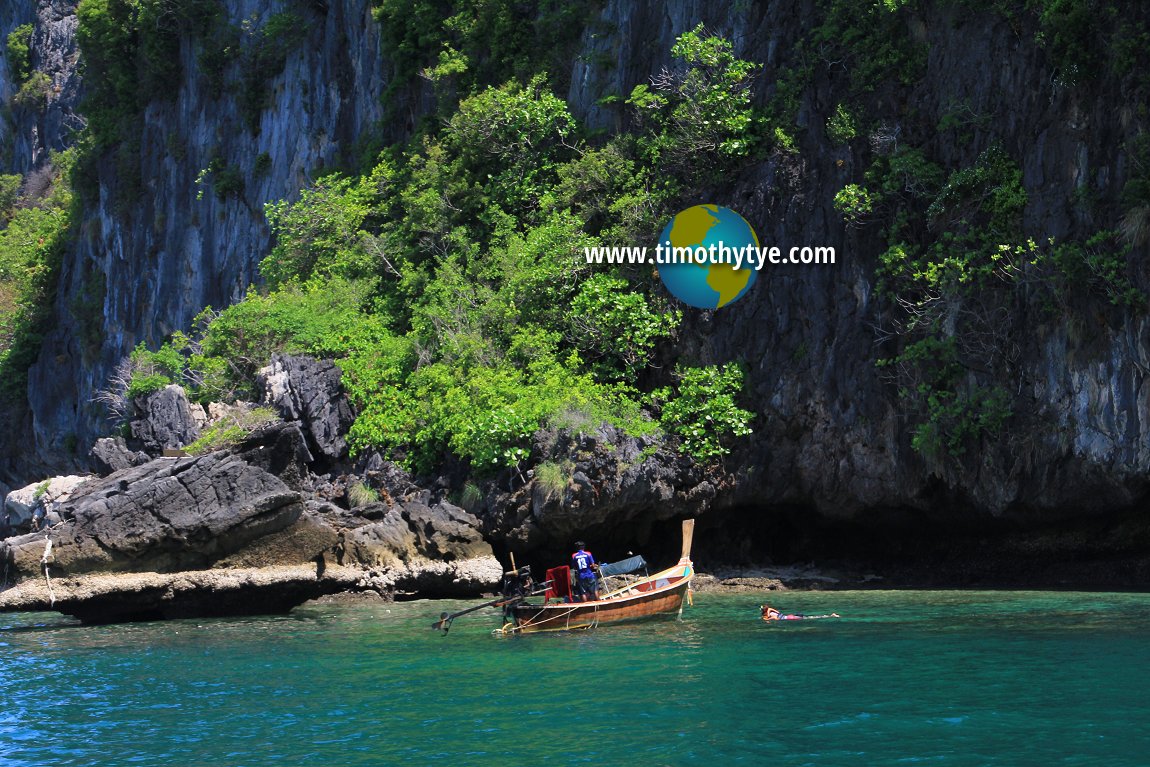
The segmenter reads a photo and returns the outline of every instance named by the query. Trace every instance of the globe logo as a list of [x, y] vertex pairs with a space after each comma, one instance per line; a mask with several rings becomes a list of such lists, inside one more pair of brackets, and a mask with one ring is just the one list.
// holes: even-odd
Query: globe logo
[[733, 253], [742, 249], [759, 248], [759, 241], [752, 227], [740, 214], [728, 208], [712, 204], [692, 206], [675, 215], [662, 231], [659, 243], [664, 252], [658, 271], [663, 284], [676, 298], [693, 307], [704, 309], [715, 309], [728, 305], [745, 295], [757, 279], [757, 270], [746, 263], [754, 259], [743, 259], [739, 269]]

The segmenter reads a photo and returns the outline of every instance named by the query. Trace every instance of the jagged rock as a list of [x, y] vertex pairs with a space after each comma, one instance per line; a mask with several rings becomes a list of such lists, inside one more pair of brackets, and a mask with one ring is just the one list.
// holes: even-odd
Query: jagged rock
[[[64, 523], [50, 532], [51, 548], [42, 532], [0, 541], [0, 558], [16, 585], [0, 593], [0, 609], [55, 609], [94, 622], [140, 618], [279, 611], [320, 595], [346, 589], [377, 591], [386, 595], [401, 591], [416, 591], [425, 596], [472, 596], [499, 583], [503, 569], [478, 531], [478, 519], [449, 504], [374, 504], [354, 511], [302, 498], [279, 479], [236, 454], [223, 451], [195, 458], [162, 458], [90, 481], [59, 506]], [[266, 444], [247, 442], [245, 456], [274, 455], [281, 440], [302, 447], [302, 436], [292, 423], [265, 432]], [[45, 563], [57, 588], [51, 590], [41, 573]]]
[[[303, 509], [299, 495], [277, 478], [225, 452], [195, 458], [159, 459], [96, 480], [60, 506], [66, 524], [53, 532], [52, 568], [65, 573], [170, 571], [206, 568], [256, 539], [284, 529], [299, 520]], [[16, 577], [38, 576], [45, 537], [36, 533], [6, 540], [0, 550]]]
[[27, 532], [35, 521], [40, 527], [60, 521], [60, 505], [92, 478], [87, 476], [68, 475], [55, 477], [39, 482], [33, 483], [8, 493], [5, 499], [5, 509], [11, 529], [16, 532]]
[[654, 438], [630, 436], [613, 426], [604, 424], [590, 431], [540, 431], [536, 436], [533, 455], [554, 465], [555, 470], [546, 481], [540, 479], [537, 465], [528, 483], [511, 492], [490, 492], [484, 502], [484, 518], [489, 534], [521, 549], [550, 545], [567, 545], [592, 530], [604, 535], [623, 534], [633, 540], [645, 538], [645, 530], [657, 521], [707, 512], [715, 497], [713, 477], [689, 459], [682, 458], [667, 444]]
[[135, 400], [136, 417], [131, 424], [132, 437], [141, 442], [145, 451], [153, 455], [159, 455], [166, 449], [183, 447], [195, 441], [200, 436], [200, 426], [206, 419], [202, 406], [190, 402], [183, 388], [174, 383]]
[[284, 420], [300, 421], [313, 454], [333, 461], [346, 456], [347, 446], [345, 436], [353, 421], [353, 416], [341, 383], [342, 373], [332, 361], [302, 357], [275, 355], [270, 365], [259, 372], [265, 388], [265, 400], [277, 409]]
[[344, 532], [339, 549], [340, 564], [357, 563], [374, 569], [373, 581], [377, 588], [414, 590], [426, 596], [473, 595], [477, 590], [494, 588], [501, 580], [502, 568], [478, 530], [479, 520], [462, 509], [447, 503], [440, 503], [430, 507], [418, 502], [406, 502], [383, 509], [384, 504], [375, 504], [356, 511], [369, 513], [383, 511], [382, 519]]
[[372, 487], [377, 488], [395, 500], [405, 500], [410, 499], [424, 492], [415, 482], [408, 472], [392, 461], [384, 459], [378, 452], [372, 451], [361, 459], [358, 465], [358, 471]]
[[[450, 561], [470, 559], [492, 555], [492, 551], [478, 530], [480, 520], [458, 507], [443, 501], [431, 507], [418, 502], [406, 502], [389, 507], [380, 521], [361, 526], [346, 534], [344, 544], [345, 560], [370, 565], [384, 565], [399, 562], [409, 563], [420, 559]], [[373, 504], [356, 511], [369, 513], [382, 504]]]
[[298, 423], [277, 422], [254, 431], [236, 446], [233, 451], [243, 460], [276, 476], [294, 490], [305, 491], [310, 489], [311, 479], [308, 467], [313, 461], [313, 457], [307, 446], [305, 438]]
[[101, 476], [106, 476], [116, 471], [140, 465], [150, 460], [148, 455], [142, 452], [132, 451], [122, 437], [107, 437], [96, 440], [89, 453], [95, 471]]

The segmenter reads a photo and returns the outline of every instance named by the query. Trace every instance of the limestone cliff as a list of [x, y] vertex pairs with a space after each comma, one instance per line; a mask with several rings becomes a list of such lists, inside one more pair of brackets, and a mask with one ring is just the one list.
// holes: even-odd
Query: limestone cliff
[[[29, 394], [35, 451], [57, 462], [80, 462], [84, 451], [65, 450], [65, 444], [88, 444], [107, 429], [103, 411], [91, 401], [113, 366], [141, 341], [155, 345], [175, 330], [185, 329], [205, 306], [222, 307], [238, 300], [257, 279], [256, 266], [267, 250], [269, 237], [263, 204], [295, 195], [318, 172], [344, 158], [368, 129], [381, 121], [386, 69], [368, 0], [318, 5], [304, 20], [307, 37], [287, 55], [283, 71], [270, 82], [270, 106], [260, 112], [254, 129], [245, 121], [234, 93], [211, 87], [201, 71], [198, 41], [183, 40], [180, 47], [181, 82], [177, 93], [158, 98], [145, 109], [137, 156], [129, 158], [140, 185], [125, 193], [124, 165], [109, 155], [98, 163], [98, 197], [83, 210], [79, 239], [61, 267], [53, 333], [45, 340], [41, 361], [30, 372]], [[47, 148], [62, 148], [69, 140], [83, 86], [75, 39], [75, 3], [19, 1], [0, 10], [0, 34], [6, 35], [17, 24], [35, 22], [35, 65], [46, 69], [61, 88], [43, 114], [18, 109], [0, 131], [11, 131], [12, 149], [1, 156], [7, 166], [24, 174], [44, 161]], [[225, 3], [230, 24], [258, 28], [287, 4], [236, 0]], [[96, 344], [83, 342], [82, 328], [92, 317], [75, 317], [75, 296], [96, 291], [102, 325]], [[200, 177], [210, 167], [234, 169], [243, 179], [241, 191], [218, 195], [210, 177]], [[239, 77], [242, 61], [234, 61], [224, 76]], [[11, 88], [8, 77], [0, 77], [0, 88]]]
[[[1015, 412], [1001, 437], [960, 460], [924, 457], [910, 447], [909, 421], [893, 385], [876, 371], [887, 319], [874, 291], [879, 244], [873, 230], [847, 228], [831, 205], [835, 192], [862, 174], [865, 148], [831, 144], [822, 125], [841, 97], [832, 61], [817, 72], [797, 103], [797, 154], [773, 154], [704, 192], [753, 220], [764, 243], [834, 246], [840, 256], [833, 267], [778, 266], [763, 274], [753, 294], [721, 312], [690, 314], [679, 351], [703, 363], [742, 359], [751, 372], [746, 399], [758, 413], [754, 436], [726, 463], [726, 479], [698, 502], [699, 510], [783, 507], [815, 510], [824, 517], [854, 517], [894, 510], [937, 521], [954, 515], [1065, 517], [1133, 507], [1146, 498], [1150, 450], [1145, 434], [1150, 425], [1150, 325], [1144, 312], [1113, 310], [1075, 323], [1006, 313], [1000, 322], [1016, 334], [1012, 384]], [[183, 41], [179, 92], [146, 108], [138, 155], [139, 193], [125, 206], [115, 157], [104, 157], [98, 165], [99, 195], [84, 211], [79, 240], [61, 268], [54, 326], [28, 382], [33, 434], [9, 437], [9, 456], [28, 450], [56, 465], [83, 462], [67, 445], [87, 445], [106, 429], [92, 397], [116, 362], [141, 340], [154, 344], [187, 325], [204, 306], [235, 302], [253, 280], [270, 239], [262, 211], [264, 202], [290, 197], [321, 169], [348, 155], [369, 127], [383, 120], [388, 64], [368, 0], [309, 4], [306, 41], [291, 52], [253, 131], [246, 125], [234, 94], [213, 92], [200, 69], [194, 40]], [[1066, 84], [1030, 29], [958, 2], [930, 2], [911, 18], [909, 34], [927, 51], [923, 77], [905, 88], [868, 98], [898, 117], [883, 126], [889, 137], [912, 136], [927, 154], [956, 167], [969, 164], [993, 143], [1018, 159], [1029, 196], [1022, 226], [1035, 236], [1082, 236], [1113, 223], [1116, 200], [1131, 172], [1128, 146], [1142, 126], [1118, 81], [1087, 88]], [[762, 102], [772, 97], [784, 68], [795, 63], [794, 43], [819, 19], [815, 2], [723, 3], [607, 0], [583, 35], [580, 54], [571, 62], [569, 104], [590, 126], [612, 128], [629, 119], [620, 105], [602, 97], [625, 94], [666, 65], [674, 38], [701, 21], [733, 41], [737, 55], [764, 64]], [[77, 73], [71, 4], [14, 0], [0, 10], [0, 33], [34, 20], [37, 60], [59, 87], [43, 113], [14, 112], [0, 127], [4, 166], [25, 173], [67, 141], [84, 83]], [[97, 345], [82, 343], [74, 299], [95, 285], [102, 291], [102, 331]], [[196, 178], [214, 163], [239, 170], [243, 188], [220, 196]], [[231, 22], [264, 22], [280, 4], [227, 0]], [[958, 106], [971, 117], [961, 135], [938, 127]], [[0, 60], [0, 96], [12, 91]], [[1097, 201], [1091, 209], [1075, 202], [1088, 195]], [[1145, 244], [1133, 256], [1144, 265]], [[257, 172], [254, 158], [270, 158]], [[1135, 279], [1145, 289], [1144, 266]]]

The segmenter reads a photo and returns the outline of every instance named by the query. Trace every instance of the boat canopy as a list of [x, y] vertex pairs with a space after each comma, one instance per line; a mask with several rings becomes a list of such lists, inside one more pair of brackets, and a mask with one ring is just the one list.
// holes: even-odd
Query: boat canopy
[[641, 555], [638, 555], [627, 559], [612, 563], [600, 564], [600, 575], [605, 577], [625, 574], [634, 572], [647, 567], [647, 563]]

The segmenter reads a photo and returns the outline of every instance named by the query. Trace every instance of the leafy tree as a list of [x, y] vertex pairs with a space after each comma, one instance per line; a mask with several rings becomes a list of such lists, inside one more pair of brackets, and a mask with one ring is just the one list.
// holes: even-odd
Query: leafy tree
[[62, 253], [71, 237], [73, 196], [68, 178], [75, 154], [71, 151], [51, 155], [51, 163], [39, 172], [49, 181], [47, 189], [34, 205], [28, 205], [19, 199], [19, 190], [24, 182], [17, 177], [3, 176], [0, 192], [5, 197], [6, 207], [0, 210], [0, 303], [0, 396], [8, 400], [24, 396], [28, 369], [39, 353], [40, 343], [49, 321], [58, 269]]
[[708, 463], [731, 452], [728, 446], [731, 437], [745, 436], [751, 433], [750, 425], [754, 414], [737, 406], [736, 398], [742, 388], [744, 373], [736, 363], [719, 366], [677, 368], [676, 375], [678, 382], [674, 388], [666, 387], [652, 393], [653, 401], [663, 404], [660, 422], [666, 430], [680, 437], [683, 451], [697, 460]]
[[731, 159], [748, 155], [762, 135], [762, 119], [752, 107], [752, 86], [761, 66], [735, 57], [730, 41], [708, 33], [702, 24], [680, 36], [672, 48], [673, 55], [687, 66], [665, 71], [653, 81], [652, 85], [640, 84], [633, 89], [628, 100], [641, 114], [655, 134], [649, 149], [679, 169], [699, 168], [698, 157], [700, 153], [724, 164]]
[[23, 84], [30, 76], [32, 72], [31, 58], [32, 40], [34, 32], [33, 24], [24, 24], [17, 27], [10, 32], [7, 38], [7, 59], [13, 82], [17, 85]]

